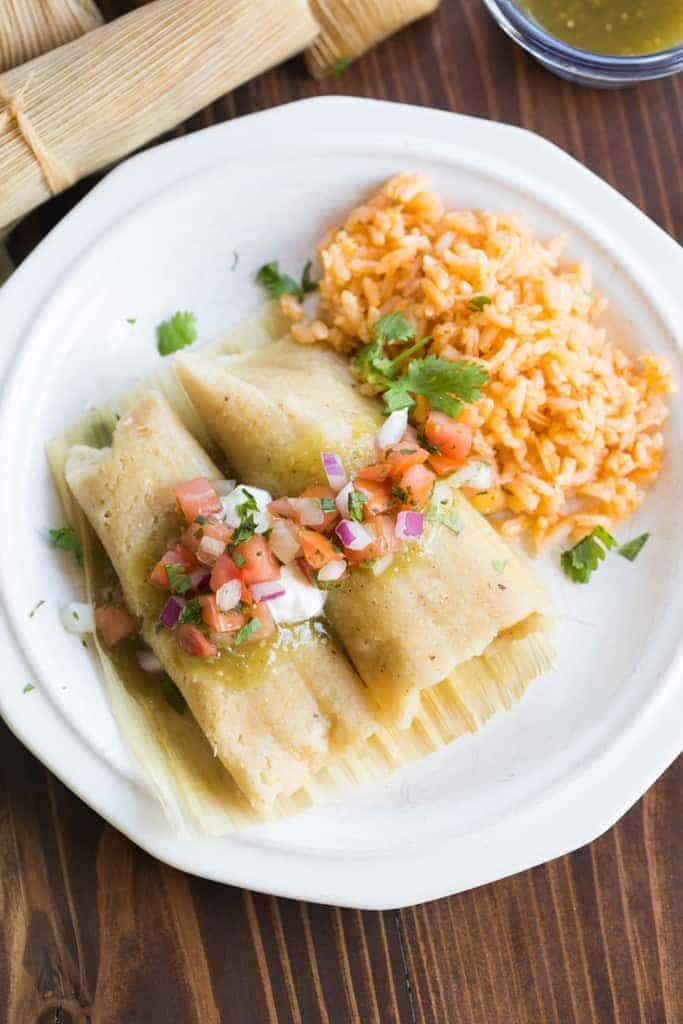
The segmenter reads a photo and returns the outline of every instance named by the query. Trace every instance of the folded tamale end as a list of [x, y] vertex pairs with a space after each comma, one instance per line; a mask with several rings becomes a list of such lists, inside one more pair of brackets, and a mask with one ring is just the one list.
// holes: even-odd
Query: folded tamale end
[[321, 35], [306, 52], [305, 59], [308, 70], [315, 78], [322, 78], [356, 59], [372, 47], [410, 23], [431, 13], [439, 6], [440, 0], [339, 0], [310, 0], [311, 10], [321, 29]]
[[102, 24], [103, 19], [93, 0], [4, 0], [0, 5], [0, 73], [72, 40]]

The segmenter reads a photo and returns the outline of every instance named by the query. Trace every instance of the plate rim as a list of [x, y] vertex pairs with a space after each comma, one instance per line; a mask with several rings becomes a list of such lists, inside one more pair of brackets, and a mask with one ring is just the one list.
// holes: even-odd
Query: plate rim
[[[382, 134], [429, 138], [447, 146], [448, 128], [474, 131], [478, 138], [516, 138], [513, 164], [522, 170], [542, 153], [550, 163], [562, 164], [566, 173], [608, 207], [607, 199], [649, 248], [655, 246], [683, 270], [683, 250], [619, 193], [551, 143], [526, 130], [453, 113], [378, 101], [341, 97], [323, 97], [298, 102], [240, 118], [159, 145], [120, 164], [81, 201], [34, 250], [0, 291], [0, 310], [24, 299], [28, 308], [5, 343], [5, 362], [28, 327], [40, 318], [55, 289], [68, 276], [95, 240], [155, 195], [197, 171], [228, 161], [228, 137], [258, 135], [262, 127], [275, 136], [288, 127], [329, 130], [330, 108], [335, 107], [335, 133], [345, 130], [362, 134], [382, 127]], [[595, 838], [614, 823], [650, 785], [683, 748], [683, 730], [675, 713], [676, 682], [681, 678], [680, 654], [669, 666], [656, 702], [648, 707], [649, 722], [637, 716], [629, 735], [616, 739], [611, 761], [619, 748], [620, 773], [630, 766], [616, 802], [612, 784], [590, 816], [582, 814], [570, 829], [556, 829], [550, 841], [536, 845], [533, 852], [518, 851], [504, 866], [489, 854], [498, 830], [510, 825], [509, 819], [483, 831], [489, 852], [479, 847], [475, 863], [454, 885], [453, 875], [442, 868], [449, 856], [443, 847], [435, 858], [412, 852], [388, 865], [386, 856], [370, 864], [368, 856], [352, 854], [311, 880], [310, 857], [300, 851], [287, 855], [290, 878], [280, 887], [268, 882], [267, 864], [255, 865], [255, 852], [247, 847], [240, 867], [232, 856], [228, 869], [216, 871], [203, 856], [176, 849], [176, 838], [150, 834], [121, 819], [111, 801], [92, 794], [93, 785], [80, 785], [108, 768], [91, 748], [78, 751], [77, 762], [98, 759], [100, 772], [67, 770], [34, 729], [27, 726], [26, 706], [0, 690], [0, 711], [11, 730], [67, 786], [130, 839], [162, 861], [200, 876], [285, 896], [353, 907], [384, 909], [410, 905], [487, 882], [560, 855]], [[33, 695], [44, 704], [53, 729], [59, 725], [78, 747], [88, 745], [41, 691]], [[27, 663], [3, 603], [0, 638], [21, 665]], [[564, 788], [580, 790], [591, 772], [590, 792], [595, 806], [599, 765], [593, 764]], [[676, 295], [661, 284], [664, 301], [652, 303], [670, 321], [672, 310], [680, 309]], [[482, 841], [481, 831], [445, 842], [463, 855], [468, 844]], [[261, 861], [281, 859], [284, 853], [260, 848]], [[540, 822], [516, 820], [519, 831], [537, 830]], [[0, 356], [1, 392], [14, 374], [4, 372]], [[538, 818], [543, 798], [525, 817]], [[240, 836], [227, 838], [235, 855]], [[430, 884], [419, 884], [417, 876], [424, 871]], [[175, 149], [174, 161], [167, 160], [169, 149]], [[292, 859], [304, 862], [293, 871]], [[36, 278], [41, 278], [43, 289], [35, 287]], [[585, 797], [577, 801], [585, 812]], [[325, 853], [327, 861], [339, 860]]]

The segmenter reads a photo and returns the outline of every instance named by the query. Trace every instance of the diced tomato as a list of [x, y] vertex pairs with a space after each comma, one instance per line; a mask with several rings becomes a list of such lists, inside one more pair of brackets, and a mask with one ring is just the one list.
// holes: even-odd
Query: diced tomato
[[363, 514], [365, 519], [371, 518], [387, 510], [390, 506], [392, 502], [391, 489], [391, 481], [382, 482], [367, 480], [357, 480], [354, 484], [354, 489], [365, 494], [368, 500], [363, 507]]
[[199, 515], [211, 515], [221, 510], [221, 499], [212, 484], [205, 477], [199, 477], [180, 484], [173, 489], [173, 493], [188, 524], [192, 523]]
[[430, 453], [429, 458], [429, 465], [436, 474], [441, 477], [450, 475], [462, 466], [462, 462], [442, 455]]
[[429, 453], [416, 442], [404, 441], [385, 450], [385, 460], [389, 466], [389, 472], [392, 479], [398, 479], [411, 467], [426, 462]]
[[244, 644], [261, 642], [274, 636], [276, 632], [276, 625], [271, 612], [268, 608], [267, 603], [259, 603], [254, 606], [252, 618], [259, 620], [259, 629], [255, 630]]
[[305, 559], [313, 569], [318, 570], [330, 562], [336, 560], [341, 557], [334, 549], [330, 541], [320, 533], [303, 527], [298, 535]]
[[108, 647], [112, 647], [120, 641], [134, 635], [137, 631], [137, 623], [134, 617], [125, 609], [112, 606], [102, 606], [95, 609], [95, 620], [97, 628], [104, 642]]
[[170, 589], [170, 586], [165, 566], [168, 564], [181, 564], [184, 571], [189, 573], [195, 566], [190, 554], [179, 544], [177, 544], [167, 550], [154, 568], [150, 576], [150, 582], [154, 585], [162, 589]]
[[211, 642], [197, 626], [193, 624], [186, 623], [177, 628], [176, 637], [179, 644], [186, 652], [192, 656], [208, 658], [216, 656], [217, 650], [215, 644]]
[[[308, 486], [301, 494], [301, 498], [314, 498], [321, 499], [326, 498], [333, 501], [336, 497], [336, 492], [328, 486], [324, 485]], [[334, 511], [324, 512], [325, 519], [321, 525], [315, 528], [323, 532], [329, 531], [339, 518], [339, 514], [335, 506]]]
[[280, 566], [272, 552], [265, 538], [261, 535], [256, 534], [238, 546], [235, 551], [244, 558], [245, 564], [239, 568], [242, 578], [247, 585], [278, 579], [280, 575]]
[[358, 565], [366, 561], [382, 557], [399, 549], [400, 545], [395, 533], [395, 525], [393, 517], [388, 515], [377, 515], [367, 527], [374, 536], [372, 544], [364, 549], [359, 551], [345, 549], [345, 557], [349, 564]]
[[181, 543], [186, 550], [195, 556], [203, 536], [208, 536], [227, 544], [234, 531], [223, 523], [215, 520], [211, 520], [203, 524], [196, 521], [190, 524], [181, 537]]
[[199, 599], [202, 609], [202, 618], [212, 632], [222, 633], [236, 630], [246, 623], [247, 617], [238, 611], [221, 612], [213, 595], [201, 595]]
[[359, 480], [385, 481], [390, 475], [392, 467], [386, 462], [374, 464], [364, 467], [356, 472], [355, 477]]
[[216, 562], [211, 570], [210, 587], [215, 592], [223, 585], [231, 580], [241, 578], [240, 573], [235, 563], [232, 558], [228, 553], [223, 553]]
[[431, 445], [439, 449], [439, 454], [446, 457], [457, 461], [461, 464], [465, 462], [471, 450], [473, 437], [473, 429], [469, 424], [456, 420], [441, 412], [432, 410], [427, 418], [424, 429], [425, 436]]
[[430, 498], [436, 475], [422, 465], [413, 465], [400, 477], [399, 486], [406, 496], [404, 507], [419, 510], [426, 506]]

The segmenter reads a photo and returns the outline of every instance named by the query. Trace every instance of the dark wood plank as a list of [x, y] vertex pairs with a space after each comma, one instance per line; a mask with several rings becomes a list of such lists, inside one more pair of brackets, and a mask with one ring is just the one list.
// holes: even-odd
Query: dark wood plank
[[[0, 725], [0, 1018], [11, 1024], [85, 1022], [154, 1024], [158, 1021], [311, 1024], [430, 1022], [441, 1024], [677, 1024], [683, 1023], [683, 825], [681, 817], [682, 761], [673, 766], [617, 826], [588, 847], [553, 862], [469, 893], [399, 912], [359, 913], [257, 895], [189, 877], [157, 863], [116, 833], [52, 777]], [[297, 59], [236, 90], [177, 129], [177, 134], [294, 99], [327, 93], [369, 96], [444, 108], [530, 127], [567, 151], [617, 187], [674, 237], [682, 240], [683, 82], [679, 77], [615, 93], [579, 89], [548, 75], [498, 31], [478, 0], [444, 0], [439, 13], [386, 42], [336, 80], [314, 84]], [[16, 229], [10, 247], [19, 262], [94, 183], [90, 178], [35, 212]], [[123, 0], [101, 0], [102, 12], [111, 17], [137, 5]]]

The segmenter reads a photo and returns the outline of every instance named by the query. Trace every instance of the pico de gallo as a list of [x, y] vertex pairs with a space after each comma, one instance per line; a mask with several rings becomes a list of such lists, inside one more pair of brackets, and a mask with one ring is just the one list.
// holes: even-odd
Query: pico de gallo
[[493, 468], [486, 462], [468, 459], [472, 442], [472, 429], [441, 412], [431, 411], [424, 424], [422, 437], [408, 422], [407, 408], [390, 414], [376, 436], [377, 460], [349, 475], [337, 454], [322, 452], [322, 466], [327, 483], [306, 488], [299, 496], [273, 499], [267, 491], [226, 480], [191, 479], [174, 488], [174, 497], [185, 526], [152, 568], [149, 578], [152, 585], [169, 594], [160, 614], [160, 627], [173, 633], [180, 647], [190, 656], [214, 658], [224, 649], [235, 649], [274, 637], [278, 626], [317, 617], [322, 613], [327, 591], [342, 585], [350, 572], [362, 566], [379, 576], [403, 547], [420, 540], [430, 519], [457, 530], [457, 522], [440, 507], [449, 501], [434, 501], [439, 478], [449, 476], [448, 483], [481, 492], [491, 487]]

